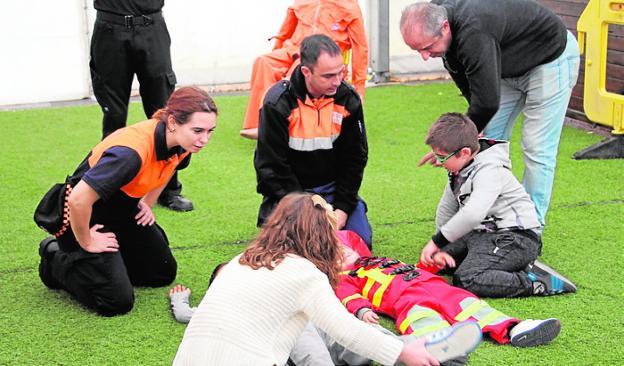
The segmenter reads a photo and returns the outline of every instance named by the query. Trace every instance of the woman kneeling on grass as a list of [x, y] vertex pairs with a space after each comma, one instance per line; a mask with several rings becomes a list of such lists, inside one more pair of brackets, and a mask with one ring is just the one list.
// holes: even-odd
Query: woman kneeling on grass
[[39, 270], [41, 280], [49, 288], [66, 290], [80, 303], [106, 317], [126, 313], [132, 309], [134, 302], [133, 286], [159, 287], [168, 285], [175, 279], [177, 266], [164, 231], [156, 222], [151, 208], [175, 171], [188, 165], [192, 153], [197, 153], [205, 146], [216, 126], [217, 108], [210, 96], [198, 87], [183, 87], [172, 93], [165, 108], [158, 110], [151, 119], [115, 131], [94, 147], [69, 179], [66, 202], [69, 217], [55, 236], [44, 239], [38, 248], [41, 259]]
[[309, 321], [350, 350], [385, 365], [392, 365], [399, 360], [407, 365], [439, 365], [439, 361], [455, 358], [473, 349], [481, 339], [479, 327], [475, 323], [458, 331], [449, 331], [439, 336], [437, 341], [426, 344], [423, 338], [406, 345], [398, 339], [380, 332], [349, 314], [334, 294], [332, 287], [337, 285], [342, 261], [342, 252], [334, 230], [336, 221], [331, 208], [320, 196], [307, 194], [290, 194], [281, 200], [258, 236], [243, 253], [232, 260], [220, 271], [190, 321], [174, 361], [173, 365], [283, 365], [301, 332]]

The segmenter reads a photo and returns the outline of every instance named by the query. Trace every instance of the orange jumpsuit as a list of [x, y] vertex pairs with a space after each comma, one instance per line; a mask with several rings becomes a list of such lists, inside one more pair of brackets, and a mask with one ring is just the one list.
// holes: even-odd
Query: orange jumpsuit
[[250, 96], [244, 120], [243, 129], [258, 128], [259, 113], [266, 90], [278, 81], [290, 74], [298, 64], [298, 56], [300, 44], [305, 37], [315, 34], [325, 34], [334, 40], [343, 52], [351, 50], [351, 75], [352, 83], [363, 99], [368, 65], [368, 48], [363, 19], [357, 0], [297, 0], [288, 9], [286, 17], [276, 38], [275, 45], [272, 52], [258, 57], [254, 63], [250, 83]]

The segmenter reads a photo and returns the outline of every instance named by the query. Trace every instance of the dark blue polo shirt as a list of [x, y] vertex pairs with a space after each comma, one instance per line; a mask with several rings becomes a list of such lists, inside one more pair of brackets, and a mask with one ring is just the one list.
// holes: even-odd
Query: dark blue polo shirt
[[[94, 167], [89, 167], [88, 159], [91, 153], [82, 161], [72, 176], [71, 181], [74, 186], [81, 179], [97, 192], [100, 198], [94, 206], [94, 211], [102, 211], [112, 215], [120, 210], [134, 212], [140, 199], [127, 196], [120, 188], [129, 183], [138, 173], [141, 167], [141, 158], [135, 150], [124, 146], [113, 146], [105, 151]], [[154, 135], [157, 160], [165, 160], [176, 154], [181, 155], [186, 151], [178, 146], [171, 149], [167, 149], [165, 134], [165, 123], [158, 123]], [[175, 168], [179, 170], [186, 168], [190, 164], [191, 153]]]

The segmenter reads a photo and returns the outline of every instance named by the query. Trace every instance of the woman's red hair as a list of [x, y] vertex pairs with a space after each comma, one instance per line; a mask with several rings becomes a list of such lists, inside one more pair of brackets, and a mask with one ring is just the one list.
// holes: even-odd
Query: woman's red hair
[[216, 104], [207, 92], [195, 86], [182, 87], [174, 91], [169, 98], [165, 107], [158, 110], [151, 117], [165, 123], [170, 115], [174, 117], [177, 123], [181, 125], [186, 123], [192, 114], [196, 112], [205, 112], [218, 114], [218, 110]]
[[286, 254], [294, 254], [305, 258], [311, 262], [322, 272], [326, 274], [331, 285], [335, 287], [338, 283], [338, 279], [341, 268], [342, 254], [337, 237], [323, 205], [313, 201], [311, 194], [304, 193], [288, 194], [282, 199], [268, 219], [259, 235], [248, 247], [240, 258], [240, 263], [256, 269], [263, 267], [273, 270], [284, 259]]

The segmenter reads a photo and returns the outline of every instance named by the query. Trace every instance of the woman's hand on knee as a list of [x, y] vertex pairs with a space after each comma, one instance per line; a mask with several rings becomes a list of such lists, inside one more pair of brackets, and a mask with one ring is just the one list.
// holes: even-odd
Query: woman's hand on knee
[[98, 232], [99, 229], [103, 228], [103, 225], [99, 224], [96, 224], [91, 227], [90, 232], [90, 242], [85, 244], [80, 243], [85, 251], [92, 253], [113, 252], [117, 252], [119, 247], [115, 234], [111, 232]]
[[138, 225], [147, 226], [152, 226], [155, 222], [155, 217], [151, 208], [148, 204], [140, 200], [138, 205], [139, 213], [135, 217]]

